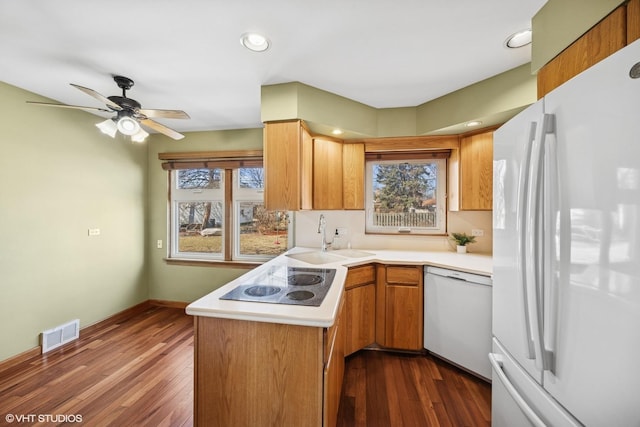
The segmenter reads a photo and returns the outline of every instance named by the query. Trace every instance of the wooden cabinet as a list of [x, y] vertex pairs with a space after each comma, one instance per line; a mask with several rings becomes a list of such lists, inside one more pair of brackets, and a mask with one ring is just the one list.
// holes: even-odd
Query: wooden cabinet
[[194, 426], [221, 426], [251, 427], [261, 425], [314, 426], [335, 426], [344, 372], [344, 339], [341, 318], [339, 314], [333, 327], [325, 328], [196, 316], [194, 354], [195, 358], [194, 411]]
[[342, 147], [343, 151], [342, 159], [343, 163], [342, 179], [343, 209], [348, 210], [363, 210], [365, 202], [364, 188], [365, 184], [365, 143], [344, 143]]
[[324, 343], [325, 357], [324, 382], [323, 426], [328, 427], [334, 427], [337, 423], [337, 418], [341, 395], [345, 366], [345, 359], [344, 318], [343, 314], [344, 302], [344, 298], [339, 309], [336, 321], [332, 327], [325, 330], [325, 345]]
[[265, 186], [264, 200], [266, 208], [272, 210], [305, 210], [309, 209], [322, 210], [364, 209], [364, 143], [345, 143], [340, 140], [328, 137], [318, 136], [313, 137], [302, 121], [296, 120], [265, 123], [263, 152], [264, 160]]
[[493, 131], [461, 137], [460, 148], [459, 171], [460, 175], [459, 190], [459, 210], [492, 210], [493, 178]]
[[313, 138], [313, 209], [322, 210], [337, 210], [343, 208], [343, 146], [342, 142], [326, 138], [318, 137]]
[[374, 264], [349, 268], [345, 284], [345, 309], [344, 313], [345, 347], [345, 355], [351, 354], [369, 345], [375, 343], [375, 314], [376, 306], [375, 297], [376, 293], [375, 270]]
[[640, 0], [630, 0], [626, 5], [627, 28], [626, 41], [627, 45], [631, 43], [640, 38]]
[[300, 120], [268, 123], [265, 125], [263, 146], [265, 190], [264, 197], [265, 208], [272, 210], [296, 210], [312, 208], [312, 181], [313, 142], [309, 132]]
[[323, 362], [324, 358], [323, 339], [324, 329], [312, 327], [196, 316], [195, 321], [195, 395], [194, 426], [243, 426], [272, 425], [321, 426], [323, 410]]
[[385, 265], [377, 265], [376, 322], [376, 340], [379, 345], [390, 348], [409, 350], [421, 350], [423, 346], [423, 270], [421, 266]]
[[640, 18], [637, 14], [638, 8], [637, 0], [629, 2], [629, 17], [627, 18], [627, 6], [623, 5], [619, 7], [597, 24], [590, 30], [545, 65], [538, 72], [537, 77], [538, 99], [542, 97], [555, 88], [623, 47], [632, 40], [627, 41], [627, 37], [634, 39], [640, 35], [638, 25]]

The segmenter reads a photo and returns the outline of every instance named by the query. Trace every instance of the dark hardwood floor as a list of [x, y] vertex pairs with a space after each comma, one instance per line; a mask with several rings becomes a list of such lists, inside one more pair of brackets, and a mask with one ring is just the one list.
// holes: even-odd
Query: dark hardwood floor
[[19, 423], [17, 417], [27, 415], [82, 416], [82, 423], [68, 423], [64, 425], [103, 426], [180, 426], [193, 424], [193, 319], [180, 309], [153, 306], [142, 312], [115, 324], [106, 324], [81, 334], [80, 339], [61, 348], [31, 359], [0, 373], [0, 425], [6, 422], [8, 414], [16, 417], [12, 425], [32, 425], [36, 423]]
[[491, 385], [449, 364], [429, 355], [411, 355], [378, 351], [361, 351], [347, 358], [341, 400], [338, 417], [338, 427], [463, 426], [489, 426], [491, 418]]
[[[189, 426], [193, 424], [193, 321], [182, 309], [152, 306], [142, 311], [120, 319], [83, 330], [80, 340], [42, 356], [34, 356], [0, 372], [0, 425], [155, 426]], [[338, 426], [394, 427], [399, 426], [473, 426], [490, 424], [490, 385], [430, 356], [412, 356], [374, 351], [363, 351], [348, 357], [339, 416]], [[58, 423], [38, 423], [40, 416], [58, 417]], [[23, 417], [35, 417], [30, 421]]]

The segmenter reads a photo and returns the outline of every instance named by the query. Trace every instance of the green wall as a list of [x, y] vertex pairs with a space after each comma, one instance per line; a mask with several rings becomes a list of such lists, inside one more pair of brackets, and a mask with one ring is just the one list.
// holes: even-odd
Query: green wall
[[464, 126], [467, 121], [480, 120], [485, 127], [503, 123], [536, 100], [536, 77], [530, 73], [530, 64], [525, 64], [420, 105], [398, 108], [377, 109], [332, 93], [297, 82], [263, 86], [261, 94], [262, 98], [261, 113], [262, 122], [290, 119], [304, 119], [314, 133], [329, 134], [336, 127], [346, 132], [340, 137], [346, 139], [369, 137], [383, 137], [452, 134], [463, 133], [470, 130]]
[[[148, 293], [145, 253], [147, 182], [147, 146], [109, 138], [99, 133], [94, 124], [104, 119], [82, 111], [41, 107], [26, 104], [25, 100], [48, 101], [44, 98], [0, 82], [0, 150], [0, 243], [0, 361], [38, 346], [40, 332], [79, 317], [81, 327], [97, 322], [147, 299]], [[88, 228], [100, 228], [100, 236], [88, 237]]]

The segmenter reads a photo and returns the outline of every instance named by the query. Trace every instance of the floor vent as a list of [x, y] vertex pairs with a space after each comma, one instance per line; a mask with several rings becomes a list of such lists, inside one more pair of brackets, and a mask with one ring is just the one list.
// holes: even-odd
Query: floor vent
[[59, 347], [79, 337], [79, 318], [51, 329], [42, 332], [42, 354]]

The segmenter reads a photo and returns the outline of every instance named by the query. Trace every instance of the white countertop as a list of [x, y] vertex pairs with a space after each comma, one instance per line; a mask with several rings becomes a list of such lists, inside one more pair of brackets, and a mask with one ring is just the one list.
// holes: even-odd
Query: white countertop
[[[341, 257], [340, 261], [324, 264], [311, 264], [288, 257], [286, 254], [309, 252], [318, 252], [318, 249], [296, 247], [219, 288], [188, 305], [185, 311], [190, 315], [277, 323], [319, 327], [330, 327], [334, 322], [343, 290], [348, 267], [376, 262], [387, 264], [423, 265], [443, 267], [466, 272], [490, 276], [492, 272], [492, 257], [488, 255], [470, 254], [459, 254], [452, 252], [409, 251], [391, 250], [378, 250], [362, 249], [373, 256], [354, 258]], [[269, 267], [282, 265], [292, 267], [335, 268], [336, 274], [330, 289], [320, 307], [228, 300], [222, 300], [218, 298], [236, 287], [264, 273]]]

